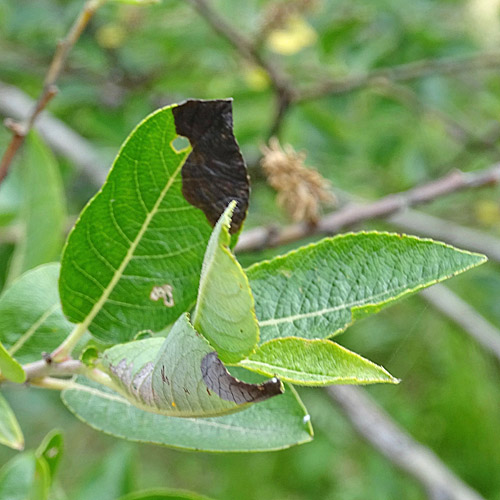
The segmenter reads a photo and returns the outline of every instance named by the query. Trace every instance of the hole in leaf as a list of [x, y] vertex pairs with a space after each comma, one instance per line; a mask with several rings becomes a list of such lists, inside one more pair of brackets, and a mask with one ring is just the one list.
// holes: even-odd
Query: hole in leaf
[[176, 152], [179, 153], [183, 151], [190, 146], [190, 142], [189, 141], [186, 137], [180, 135], [171, 141], [171, 145], [172, 149]]

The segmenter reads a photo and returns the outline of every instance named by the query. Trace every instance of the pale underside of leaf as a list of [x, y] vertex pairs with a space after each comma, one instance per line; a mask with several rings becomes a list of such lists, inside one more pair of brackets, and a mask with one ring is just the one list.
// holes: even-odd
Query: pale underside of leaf
[[104, 353], [103, 364], [114, 382], [118, 384], [119, 392], [139, 408], [164, 415], [183, 417], [201, 417], [221, 415], [240, 410], [251, 403], [256, 402], [281, 393], [279, 381], [270, 381], [260, 385], [252, 385], [241, 382], [230, 376], [217, 358], [206, 356], [215, 353], [206, 340], [193, 329], [186, 315], [182, 315], [174, 325], [166, 339], [157, 338], [147, 339], [113, 347]]
[[316, 386], [322, 386], [336, 384], [366, 384], [383, 382], [398, 383], [398, 380], [391, 376], [385, 369], [331, 341], [323, 339], [311, 340], [294, 337], [286, 337], [269, 341], [263, 344], [247, 359], [241, 361], [240, 365], [250, 370], [269, 376], [276, 376], [285, 381], [299, 385]]
[[227, 208], [217, 223], [208, 244], [203, 264], [197, 303], [193, 318], [193, 324], [196, 330], [203, 334], [217, 352], [221, 360], [230, 363], [235, 363], [253, 351], [258, 341], [259, 333], [253, 298], [247, 278], [243, 270], [229, 248], [230, 240], [229, 230], [231, 223], [231, 217], [236, 205], [234, 200]]
[[282, 337], [326, 338], [344, 330], [357, 318], [377, 311], [391, 303], [430, 285], [446, 279], [485, 262], [485, 256], [456, 249], [448, 245], [430, 240], [397, 234], [369, 232], [342, 235], [320, 241], [271, 260], [253, 265], [247, 271], [256, 306], [256, 313], [259, 321], [261, 342]]
[[101, 386], [82, 377], [78, 377], [72, 388], [62, 391], [62, 398], [67, 407], [79, 418], [94, 428], [114, 436], [134, 441], [145, 442], [177, 448], [204, 451], [233, 452], [251, 452], [276, 450], [307, 442], [312, 439], [312, 430], [309, 417], [302, 403], [291, 386], [280, 398], [272, 398], [264, 402], [247, 407], [244, 411], [214, 418], [175, 418], [144, 411], [133, 405], [123, 397], [115, 393], [109, 388]]

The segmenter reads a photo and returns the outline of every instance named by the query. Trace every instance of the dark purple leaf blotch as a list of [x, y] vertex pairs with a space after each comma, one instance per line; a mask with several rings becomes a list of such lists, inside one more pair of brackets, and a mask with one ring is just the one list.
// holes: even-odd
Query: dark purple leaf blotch
[[203, 359], [201, 365], [201, 370], [203, 379], [208, 388], [217, 394], [221, 399], [239, 404], [252, 403], [263, 401], [269, 398], [283, 393], [283, 388], [279, 379], [275, 378], [266, 381], [260, 384], [251, 384], [240, 381], [231, 375], [218, 357], [216, 352], [214, 351], [207, 354]]
[[232, 199], [237, 201], [230, 230], [231, 234], [238, 233], [245, 218], [248, 207], [249, 195], [249, 180], [245, 163], [233, 133], [232, 100], [189, 100], [172, 109], [177, 133], [189, 139], [193, 149], [182, 168], [183, 194], [187, 201], [203, 211], [213, 227]]

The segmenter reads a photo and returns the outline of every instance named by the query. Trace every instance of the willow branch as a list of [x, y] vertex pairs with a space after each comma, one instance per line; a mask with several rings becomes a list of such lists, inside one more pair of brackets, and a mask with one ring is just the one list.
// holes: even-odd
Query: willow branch
[[396, 466], [410, 475], [425, 487], [430, 498], [445, 500], [482, 500], [481, 496], [457, 477], [430, 449], [417, 442], [405, 431], [401, 428], [362, 390], [356, 387], [340, 386], [331, 386], [326, 389], [328, 395], [342, 410], [358, 433], [368, 441], [371, 445], [385, 456]]
[[[23, 365], [23, 368], [26, 374], [26, 383], [39, 386], [44, 387], [43, 383], [48, 380], [59, 380], [62, 384], [66, 379], [64, 377], [79, 375], [83, 375], [91, 380], [95, 381], [116, 391], [116, 387], [109, 376], [101, 370], [86, 365], [79, 360], [73, 359], [68, 359], [61, 362], [57, 362], [50, 356], [46, 356], [44, 359]], [[48, 387], [51, 388], [58, 388], [56, 387]]]
[[449, 136], [466, 150], [485, 150], [494, 152], [497, 156], [500, 151], [496, 144], [498, 137], [498, 130], [494, 130], [494, 136], [490, 131], [483, 136], [479, 136], [474, 132], [446, 113], [439, 109], [432, 107], [421, 99], [416, 92], [409, 87], [399, 84], [387, 79], [376, 80], [373, 89], [375, 92], [400, 103], [411, 110], [420, 114], [431, 117], [441, 122]]
[[491, 52], [474, 54], [464, 57], [428, 59], [395, 66], [377, 69], [361, 74], [329, 79], [309, 88], [297, 91], [294, 97], [294, 102], [301, 102], [316, 99], [324, 96], [351, 92], [369, 86], [378, 81], [387, 80], [394, 82], [406, 82], [438, 74], [450, 76], [452, 75], [472, 73], [479, 70], [483, 70], [500, 66], [500, 52]]
[[69, 53], [95, 12], [106, 0], [87, 0], [77, 18], [64, 39], [58, 43], [55, 53], [45, 78], [42, 91], [35, 105], [33, 110], [26, 121], [23, 125], [9, 121], [5, 124], [12, 130], [13, 134], [12, 138], [0, 162], [0, 184], [6, 176], [11, 163], [15, 155], [23, 143], [26, 135], [33, 126], [38, 116], [57, 92], [55, 85], [60, 75]]
[[257, 227], [242, 233], [235, 250], [243, 252], [260, 250], [264, 248], [277, 246], [293, 242], [314, 234], [334, 234], [344, 229], [364, 221], [377, 218], [386, 218], [406, 208], [428, 203], [438, 198], [467, 189], [496, 185], [500, 182], [500, 164], [496, 164], [488, 168], [466, 173], [456, 170], [441, 178], [403, 192], [389, 195], [367, 204], [352, 203], [337, 211], [322, 218], [316, 226], [300, 223], [281, 228], [275, 228]]
[[276, 108], [275, 113], [269, 133], [269, 136], [275, 135], [279, 130], [284, 117], [289, 108], [294, 96], [295, 91], [292, 83], [276, 63], [268, 60], [259, 51], [258, 46], [247, 39], [243, 36], [235, 29], [215, 10], [210, 5], [206, 0], [187, 0], [197, 11], [219, 36], [227, 40], [233, 47], [243, 58], [264, 70], [270, 80], [276, 95]]
[[[106, 165], [92, 144], [60, 120], [52, 115], [47, 111], [43, 111], [34, 126], [44, 140], [54, 152], [66, 158], [86, 177], [94, 184], [99, 187], [106, 179]], [[36, 104], [26, 93], [14, 86], [5, 84], [0, 82], [0, 114], [13, 117], [17, 121], [28, 120], [30, 111]]]

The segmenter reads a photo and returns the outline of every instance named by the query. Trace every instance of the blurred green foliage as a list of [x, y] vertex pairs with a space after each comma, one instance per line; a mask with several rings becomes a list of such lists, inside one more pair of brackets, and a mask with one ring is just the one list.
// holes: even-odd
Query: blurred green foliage
[[[322, 391], [302, 390], [301, 394], [312, 415], [316, 436], [312, 443], [281, 452], [249, 455], [195, 454], [145, 445], [127, 445], [84, 426], [64, 409], [57, 394], [20, 388], [3, 391], [19, 418], [29, 448], [34, 448], [55, 425], [65, 431], [65, 453], [58, 471], [67, 498], [113, 499], [139, 488], [164, 487], [190, 489], [221, 500], [384, 499], [392, 498], [425, 499], [420, 487], [359, 439]], [[49, 110], [93, 143], [109, 164], [123, 140], [140, 120], [157, 107], [190, 97], [209, 98], [234, 97], [235, 131], [249, 164], [254, 164], [273, 118], [274, 106], [273, 92], [263, 73], [247, 62], [184, 1], [165, 0], [159, 4], [141, 7], [111, 3], [100, 10], [73, 50], [59, 83], [60, 91]], [[294, 107], [283, 125], [281, 140], [307, 152], [307, 164], [315, 167], [337, 187], [371, 199], [441, 176], [455, 166], [468, 171], [493, 163], [499, 151], [500, 80], [497, 67], [448, 76], [432, 75], [403, 85], [412, 97], [393, 86], [371, 86], [349, 93], [323, 98]], [[412, 436], [431, 447], [453, 470], [488, 499], [500, 499], [500, 372], [498, 363], [460, 330], [416, 296], [353, 326], [338, 341], [378, 363], [403, 380], [399, 386], [380, 386], [367, 389]], [[426, 58], [457, 57], [494, 48], [500, 40], [500, 23], [497, 3], [484, 0], [387, 0], [371, 1], [317, 0], [300, 17], [299, 28], [289, 27], [288, 38], [303, 36], [305, 46], [291, 54], [276, 53], [277, 46], [263, 44], [264, 54], [284, 67], [299, 87], [314, 83], [327, 76], [341, 76]], [[39, 92], [57, 40], [62, 37], [83, 4], [83, 0], [0, 0], [0, 80], [17, 86], [35, 97]], [[500, 235], [499, 188], [453, 195], [430, 204], [425, 211]], [[450, 286], [499, 327], [500, 265], [490, 263], [450, 282]], [[217, 0], [214, 5], [239, 32], [255, 37], [269, 12], [271, 2]], [[275, 206], [274, 193], [254, 167], [253, 195], [247, 226], [290, 222], [286, 214]], [[76, 215], [96, 189], [77, 176], [73, 165], [58, 157], [70, 214]], [[15, 171], [24, 159], [21, 153], [13, 167], [13, 173], [0, 192], [0, 224], [5, 227], [15, 219], [20, 197]], [[13, 244], [0, 244], [0, 282], [4, 282]], [[243, 266], [284, 250], [279, 249], [241, 256]], [[17, 453], [1, 447], [0, 462], [5, 462]], [[386, 222], [370, 222], [364, 228], [391, 229]], [[0, 129], [0, 151], [4, 150], [10, 135]], [[492, 135], [487, 146], [470, 139]], [[459, 124], [467, 133], [459, 134], [455, 125]]]

